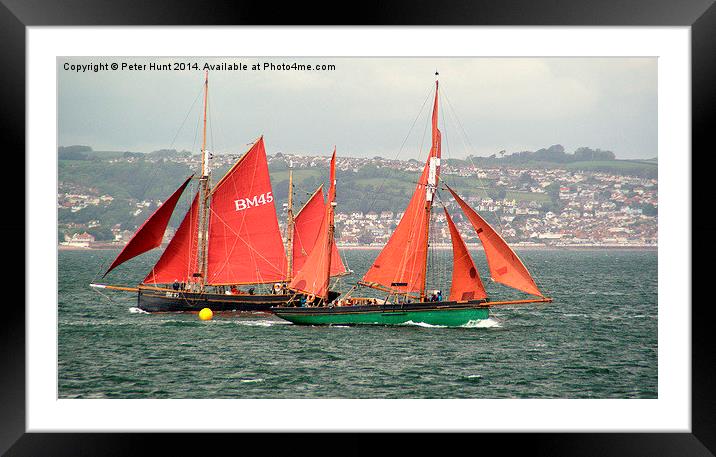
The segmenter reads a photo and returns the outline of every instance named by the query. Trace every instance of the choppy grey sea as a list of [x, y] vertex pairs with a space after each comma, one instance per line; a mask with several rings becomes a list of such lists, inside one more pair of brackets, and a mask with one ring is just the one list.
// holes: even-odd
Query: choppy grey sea
[[[117, 253], [110, 251], [59, 251], [58, 382], [59, 398], [657, 398], [657, 251], [594, 250], [590, 251], [533, 250], [518, 252], [543, 291], [554, 298], [553, 304], [494, 309], [490, 319], [470, 328], [444, 328], [419, 325], [388, 327], [299, 327], [267, 314], [220, 315], [204, 323], [193, 314], [145, 314], [136, 308], [136, 295], [111, 291], [101, 295], [89, 287], [101, 267]], [[137, 284], [159, 255], [151, 252], [118, 268], [108, 276], [109, 283]], [[342, 254], [355, 275], [341, 279], [339, 286], [345, 290], [362, 275], [379, 251], [346, 249]], [[494, 299], [520, 296], [485, 278], [485, 286]], [[482, 251], [473, 253], [481, 275], [488, 276]], [[431, 286], [447, 291], [450, 286], [433, 277]]]

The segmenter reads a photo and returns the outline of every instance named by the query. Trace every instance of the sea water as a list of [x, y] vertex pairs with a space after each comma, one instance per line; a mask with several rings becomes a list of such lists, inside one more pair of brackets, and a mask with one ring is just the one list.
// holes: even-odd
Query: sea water
[[[657, 398], [657, 251], [581, 250], [531, 250], [518, 252], [545, 294], [554, 298], [554, 303], [493, 309], [491, 318], [454, 329], [422, 325], [333, 327], [296, 326], [269, 314], [220, 314], [205, 323], [192, 314], [148, 314], [136, 308], [136, 293], [91, 290], [89, 283], [99, 279], [98, 272], [117, 252], [108, 251], [60, 251], [58, 295], [58, 390], [60, 398]], [[158, 253], [148, 253], [116, 269], [107, 278], [112, 284], [137, 284], [157, 259]], [[347, 290], [365, 271], [379, 251], [372, 250], [346, 250], [341, 253], [355, 274], [341, 279], [337, 287]], [[523, 297], [490, 280], [481, 250], [472, 252], [487, 289], [493, 299]], [[449, 283], [433, 274], [430, 285], [448, 295]]]

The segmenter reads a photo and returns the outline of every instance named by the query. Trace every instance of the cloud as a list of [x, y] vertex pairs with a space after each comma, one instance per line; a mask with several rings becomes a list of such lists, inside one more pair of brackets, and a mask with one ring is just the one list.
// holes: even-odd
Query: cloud
[[[418, 157], [431, 105], [435, 69], [439, 69], [442, 94], [441, 126], [450, 138], [451, 156], [458, 157], [471, 153], [486, 155], [502, 149], [513, 151], [538, 148], [561, 142], [569, 151], [582, 145], [614, 150], [621, 157], [655, 157], [656, 152], [656, 58], [254, 58], [198, 59], [176, 58], [68, 58], [73, 64], [104, 60], [140, 62], [240, 62], [249, 65], [260, 62], [336, 65], [334, 71], [215, 71], [210, 74], [211, 147], [218, 152], [240, 152], [255, 138], [264, 133], [269, 151], [328, 154], [333, 144], [353, 155], [371, 156], [376, 155], [395, 156], [420, 111], [420, 115], [400, 157]], [[170, 147], [197, 150], [203, 73], [199, 71], [155, 71], [80, 73], [62, 71], [63, 59], [58, 62], [59, 84], [59, 140], [61, 145], [84, 143], [99, 149], [147, 151]], [[463, 127], [472, 149], [462, 136]]]

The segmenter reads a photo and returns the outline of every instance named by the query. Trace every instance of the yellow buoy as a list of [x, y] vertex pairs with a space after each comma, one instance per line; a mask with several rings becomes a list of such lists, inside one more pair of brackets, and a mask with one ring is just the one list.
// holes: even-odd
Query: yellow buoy
[[200, 320], [206, 321], [207, 320], [211, 320], [213, 316], [213, 313], [211, 309], [207, 308], [204, 308], [200, 310], [199, 315]]

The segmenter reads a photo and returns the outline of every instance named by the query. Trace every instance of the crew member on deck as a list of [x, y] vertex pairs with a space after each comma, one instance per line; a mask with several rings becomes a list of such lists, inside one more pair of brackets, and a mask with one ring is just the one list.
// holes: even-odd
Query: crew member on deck
[[173, 290], [179, 290], [179, 287], [180, 285], [177, 279], [175, 279], [173, 284], [172, 285]]
[[230, 289], [232, 295], [238, 295], [239, 293], [239, 291], [235, 285], [232, 285]]

